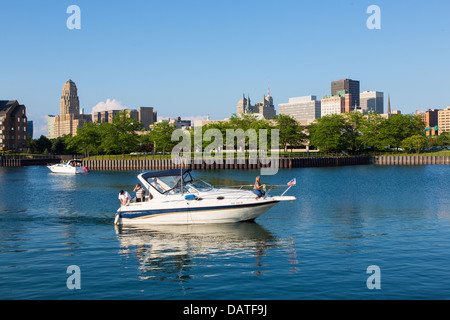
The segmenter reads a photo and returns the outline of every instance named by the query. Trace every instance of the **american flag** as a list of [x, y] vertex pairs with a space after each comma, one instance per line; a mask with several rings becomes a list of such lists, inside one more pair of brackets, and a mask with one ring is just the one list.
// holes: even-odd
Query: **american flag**
[[293, 179], [286, 184], [289, 186], [295, 186], [296, 184], [296, 178]]

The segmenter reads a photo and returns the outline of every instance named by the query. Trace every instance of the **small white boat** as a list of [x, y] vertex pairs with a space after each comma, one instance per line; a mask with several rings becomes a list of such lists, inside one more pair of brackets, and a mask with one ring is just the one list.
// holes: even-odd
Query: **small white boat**
[[245, 221], [252, 221], [281, 201], [293, 201], [297, 199], [293, 196], [271, 196], [267, 195], [263, 198], [255, 199], [255, 194], [249, 190], [226, 188], [216, 188], [201, 180], [192, 178], [190, 169], [172, 169], [168, 170], [142, 173], [137, 176], [142, 184], [152, 194], [151, 200], [147, 195], [144, 202], [131, 202], [119, 208], [115, 217], [115, 224], [193, 224], [216, 223], [227, 223]]
[[82, 161], [76, 160], [70, 160], [67, 162], [65, 162], [57, 164], [48, 165], [47, 167], [54, 173], [76, 174], [89, 172], [88, 168], [82, 165]]

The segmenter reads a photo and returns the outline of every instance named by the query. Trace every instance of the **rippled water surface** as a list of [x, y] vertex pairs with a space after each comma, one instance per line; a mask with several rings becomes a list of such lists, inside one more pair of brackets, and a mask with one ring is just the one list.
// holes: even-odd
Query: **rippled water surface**
[[[252, 223], [192, 226], [166, 226], [131, 228], [116, 228], [112, 223], [119, 204], [116, 194], [123, 188], [131, 192], [137, 181], [137, 172], [92, 172], [87, 175], [68, 176], [51, 174], [46, 167], [36, 167], [0, 168], [0, 299], [450, 299], [450, 279], [447, 274], [450, 262], [450, 166], [416, 166], [406, 167], [357, 166], [334, 168], [319, 168], [283, 169], [275, 176], [262, 176], [262, 183], [283, 185], [296, 176], [298, 184], [287, 193], [298, 197], [295, 203], [280, 203]], [[215, 185], [252, 184], [259, 172], [255, 170], [223, 170], [219, 171], [196, 171], [195, 175]], [[67, 288], [67, 268], [72, 265], [80, 267], [81, 290]], [[381, 288], [369, 290], [367, 286], [367, 268], [372, 265], [379, 266]], [[280, 194], [284, 188], [271, 191]]]

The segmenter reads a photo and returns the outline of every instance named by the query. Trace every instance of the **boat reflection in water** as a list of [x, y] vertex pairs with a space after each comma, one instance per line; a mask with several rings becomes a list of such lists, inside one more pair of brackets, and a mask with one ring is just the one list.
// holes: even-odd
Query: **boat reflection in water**
[[126, 257], [133, 256], [137, 259], [139, 266], [140, 279], [147, 279], [154, 278], [163, 280], [169, 278], [176, 277], [179, 281], [191, 277], [188, 270], [205, 263], [205, 259], [211, 256], [244, 258], [251, 258], [251, 262], [255, 275], [259, 275], [265, 250], [269, 248], [277, 247], [276, 238], [273, 234], [255, 222], [243, 222], [236, 224], [168, 225], [139, 225], [135, 226], [117, 225], [116, 230], [121, 247], [121, 254]]

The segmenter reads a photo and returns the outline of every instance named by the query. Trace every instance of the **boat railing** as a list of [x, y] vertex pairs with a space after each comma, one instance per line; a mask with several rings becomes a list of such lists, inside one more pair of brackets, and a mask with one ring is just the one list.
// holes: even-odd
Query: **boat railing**
[[[253, 191], [253, 184], [249, 185], [228, 185], [218, 186], [219, 190], [221, 188], [232, 188], [230, 189], [236, 188], [237, 191], [239, 191], [246, 187], [249, 188], [248, 191]], [[270, 185], [266, 184], [266, 185], [262, 187], [266, 194], [267, 197], [273, 189], [275, 189], [285, 187], [285, 185]], [[239, 199], [245, 196], [243, 195], [241, 195], [241, 196], [236, 199]]]

